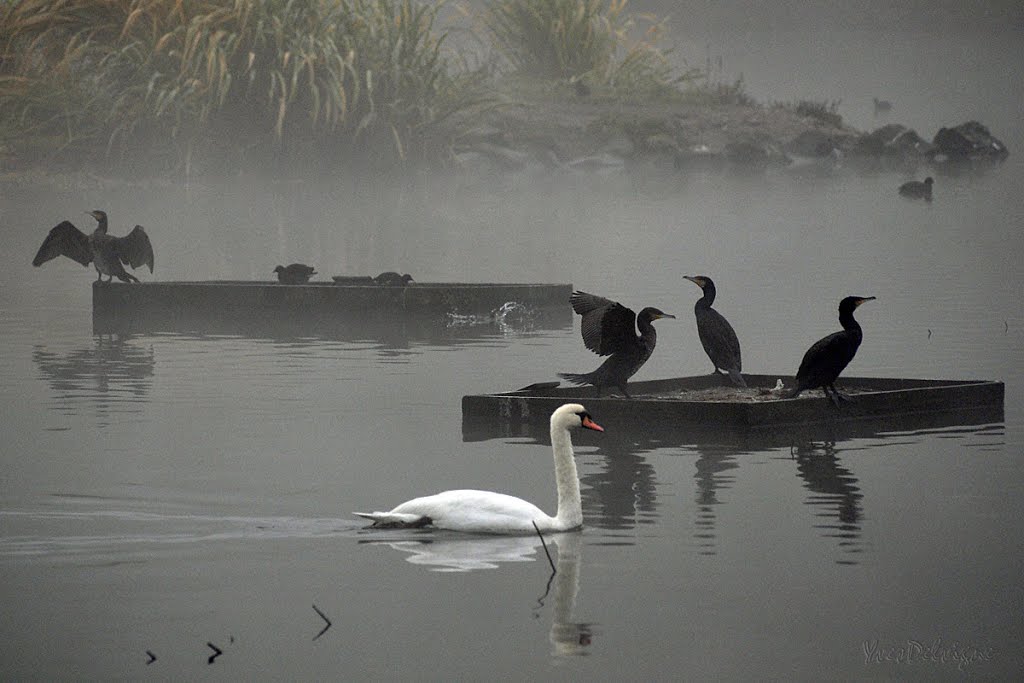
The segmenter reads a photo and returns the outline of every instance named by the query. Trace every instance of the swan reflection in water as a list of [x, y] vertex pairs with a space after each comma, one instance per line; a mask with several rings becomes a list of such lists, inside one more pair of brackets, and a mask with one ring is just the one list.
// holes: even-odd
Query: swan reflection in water
[[[438, 572], [466, 572], [483, 569], [493, 569], [506, 562], [548, 562], [539, 536], [442, 536], [435, 532], [423, 532], [423, 540], [406, 539], [398, 541], [381, 540], [363, 541], [370, 544], [385, 545], [408, 554], [406, 561]], [[572, 621], [578, 591], [582, 555], [583, 535], [577, 531], [544, 536], [550, 550], [552, 539], [557, 553], [556, 569], [549, 579], [545, 590], [539, 599], [541, 608], [553, 594], [553, 611], [549, 639], [552, 645], [552, 654], [559, 656], [586, 655], [593, 638], [593, 629], [590, 623]]]

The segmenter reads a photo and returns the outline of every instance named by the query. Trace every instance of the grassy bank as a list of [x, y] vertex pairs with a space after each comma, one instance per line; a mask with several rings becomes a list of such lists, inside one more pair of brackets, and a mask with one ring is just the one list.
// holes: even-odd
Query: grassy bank
[[629, 14], [626, 0], [491, 0], [472, 10], [460, 8], [484, 53], [471, 56], [451, 49], [447, 27], [439, 26], [440, 3], [407, 0], [194, 0], [17, 0], [0, 8], [0, 157], [7, 168], [101, 169], [109, 172], [153, 175], [236, 172], [242, 169], [328, 171], [366, 163], [387, 167], [419, 161], [444, 161], [457, 143], [488, 114], [531, 90], [594, 102], [665, 103], [703, 97], [712, 102], [736, 97], [735, 89], [707, 85], [696, 71], [676, 72], [661, 44], [666, 24], [657, 18]]

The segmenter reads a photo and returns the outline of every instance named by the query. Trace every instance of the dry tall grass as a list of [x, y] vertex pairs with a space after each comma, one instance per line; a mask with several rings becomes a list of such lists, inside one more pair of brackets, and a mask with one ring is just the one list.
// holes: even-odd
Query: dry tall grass
[[[448, 116], [480, 101], [470, 75], [452, 75], [442, 53], [445, 34], [434, 29], [438, 6], [400, 0], [18, 0], [0, 10], [0, 127], [65, 154], [98, 152], [131, 158], [144, 148], [148, 158], [161, 157], [171, 166], [189, 166], [197, 155], [237, 165], [316, 157], [324, 164], [355, 154], [404, 159], [427, 142], [430, 129]], [[227, 150], [246, 150], [227, 160]]]
[[[562, 78], [585, 81], [609, 88], [615, 96], [653, 96], [671, 94], [678, 84], [695, 77], [692, 71], [677, 76], [667, 58], [667, 51], [659, 47], [664, 36], [665, 22], [648, 15], [627, 13], [628, 0], [487, 0], [482, 20], [496, 45], [517, 73], [544, 78]], [[641, 32], [640, 24], [646, 24], [647, 28]], [[643, 37], [633, 37], [640, 31]]]

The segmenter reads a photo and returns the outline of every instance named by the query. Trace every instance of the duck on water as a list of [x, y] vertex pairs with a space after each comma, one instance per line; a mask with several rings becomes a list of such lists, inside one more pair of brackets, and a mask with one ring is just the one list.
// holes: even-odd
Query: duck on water
[[923, 199], [929, 202], [932, 201], [932, 191], [934, 182], [932, 177], [926, 177], [924, 181], [909, 181], [899, 186], [898, 192], [901, 196], [914, 199]]

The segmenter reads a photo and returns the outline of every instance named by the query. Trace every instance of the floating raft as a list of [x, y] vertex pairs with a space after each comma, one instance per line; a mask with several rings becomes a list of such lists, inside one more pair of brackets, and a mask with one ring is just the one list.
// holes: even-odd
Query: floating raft
[[571, 310], [568, 305], [572, 284], [414, 283], [404, 286], [381, 286], [353, 277], [351, 283], [344, 278], [337, 282], [313, 282], [301, 285], [285, 285], [274, 282], [224, 281], [117, 283], [93, 283], [93, 324], [96, 331], [170, 330], [203, 325], [208, 322], [222, 324], [255, 320], [288, 322], [346, 320], [378, 320], [402, 318], [439, 318], [447, 314], [487, 314], [512, 301], [537, 311], [554, 309], [571, 323]]
[[947, 417], [935, 424], [958, 424], [954, 415], [963, 413], [967, 424], [1003, 421], [1004, 383], [982, 380], [905, 379], [845, 377], [838, 383], [843, 391], [854, 399], [837, 407], [818, 390], [808, 391], [793, 399], [781, 398], [781, 393], [773, 390], [780, 378], [789, 386], [794, 385], [791, 376], [744, 374], [748, 389], [732, 387], [723, 376], [710, 375], [628, 383], [631, 400], [606, 390], [602, 397], [596, 397], [594, 387], [560, 387], [548, 382], [521, 390], [494, 394], [463, 396], [462, 403], [464, 440], [488, 438], [497, 431], [509, 435], [545, 429], [552, 411], [566, 402], [582, 402], [600, 424], [637, 432], [657, 424], [662, 431], [685, 427], [694, 432], [771, 430], [788, 427], [852, 421], [885, 421], [891, 428], [899, 429], [905, 416], [942, 414]]

